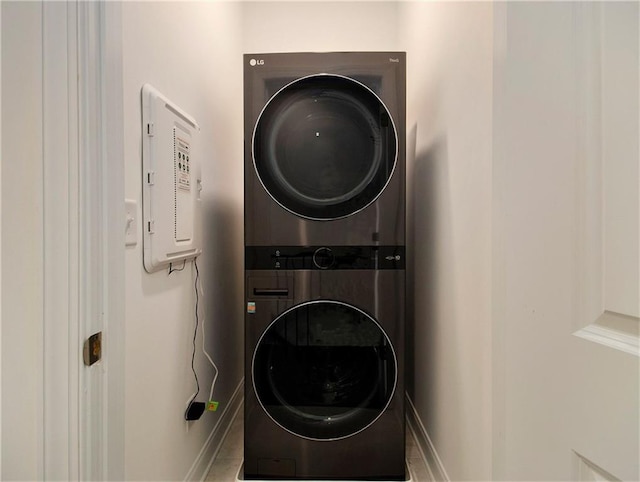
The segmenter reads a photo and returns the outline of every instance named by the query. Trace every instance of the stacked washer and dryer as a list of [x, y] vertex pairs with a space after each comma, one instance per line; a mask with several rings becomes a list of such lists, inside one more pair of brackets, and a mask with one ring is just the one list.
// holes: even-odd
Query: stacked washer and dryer
[[248, 480], [405, 480], [404, 336], [405, 300], [405, 53], [398, 52], [245, 54], [244, 58], [245, 202], [245, 391], [244, 478]]

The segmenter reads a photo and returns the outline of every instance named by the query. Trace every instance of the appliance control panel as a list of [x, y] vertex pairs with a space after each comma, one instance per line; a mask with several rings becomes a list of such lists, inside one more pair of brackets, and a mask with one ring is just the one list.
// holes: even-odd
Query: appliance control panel
[[382, 269], [405, 269], [405, 246], [276, 246], [246, 246], [245, 251], [245, 270], [307, 270]]

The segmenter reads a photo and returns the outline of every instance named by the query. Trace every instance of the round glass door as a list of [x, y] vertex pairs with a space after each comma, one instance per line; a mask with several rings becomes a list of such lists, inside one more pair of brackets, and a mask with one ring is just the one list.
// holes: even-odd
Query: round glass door
[[367, 87], [352, 79], [335, 75], [323, 74], [303, 78], [289, 84], [272, 97], [258, 118], [253, 137], [253, 157], [256, 171], [263, 185], [275, 201], [287, 210], [306, 218], [324, 220], [346, 217], [363, 209], [375, 200], [384, 189], [394, 170], [397, 154], [397, 138], [392, 119], [379, 97]]
[[394, 392], [397, 376], [397, 362], [391, 343], [382, 329], [373, 318], [353, 306], [338, 302], [323, 300], [297, 305], [275, 319], [262, 336], [254, 353], [252, 369], [254, 388], [260, 403], [270, 417], [284, 429], [302, 437], [317, 440], [333, 440], [347, 437], [363, 430], [374, 422], [386, 409]]

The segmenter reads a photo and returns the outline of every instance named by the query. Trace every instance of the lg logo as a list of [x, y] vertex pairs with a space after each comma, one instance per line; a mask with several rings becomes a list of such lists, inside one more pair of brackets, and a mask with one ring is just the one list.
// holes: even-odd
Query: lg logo
[[264, 65], [264, 61], [263, 59], [259, 59], [257, 60], [252, 58], [251, 60], [250, 58], [249, 64], [252, 66], [260, 65]]

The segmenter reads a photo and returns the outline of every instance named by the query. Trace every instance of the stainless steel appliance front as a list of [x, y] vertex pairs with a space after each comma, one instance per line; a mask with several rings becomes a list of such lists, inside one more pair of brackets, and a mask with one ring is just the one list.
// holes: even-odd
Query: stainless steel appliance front
[[301, 245], [405, 245], [405, 54], [400, 52], [360, 52], [356, 53], [245, 54], [244, 126], [245, 134], [245, 245], [250, 246]]
[[339, 480], [405, 480], [404, 355], [405, 249], [405, 54], [400, 52], [335, 52], [323, 53], [248, 54], [244, 56], [245, 268], [245, 417], [244, 478], [250, 480]]
[[405, 480], [404, 423], [404, 269], [370, 270], [252, 270], [246, 272], [247, 300], [245, 362], [245, 479], [306, 479]]

